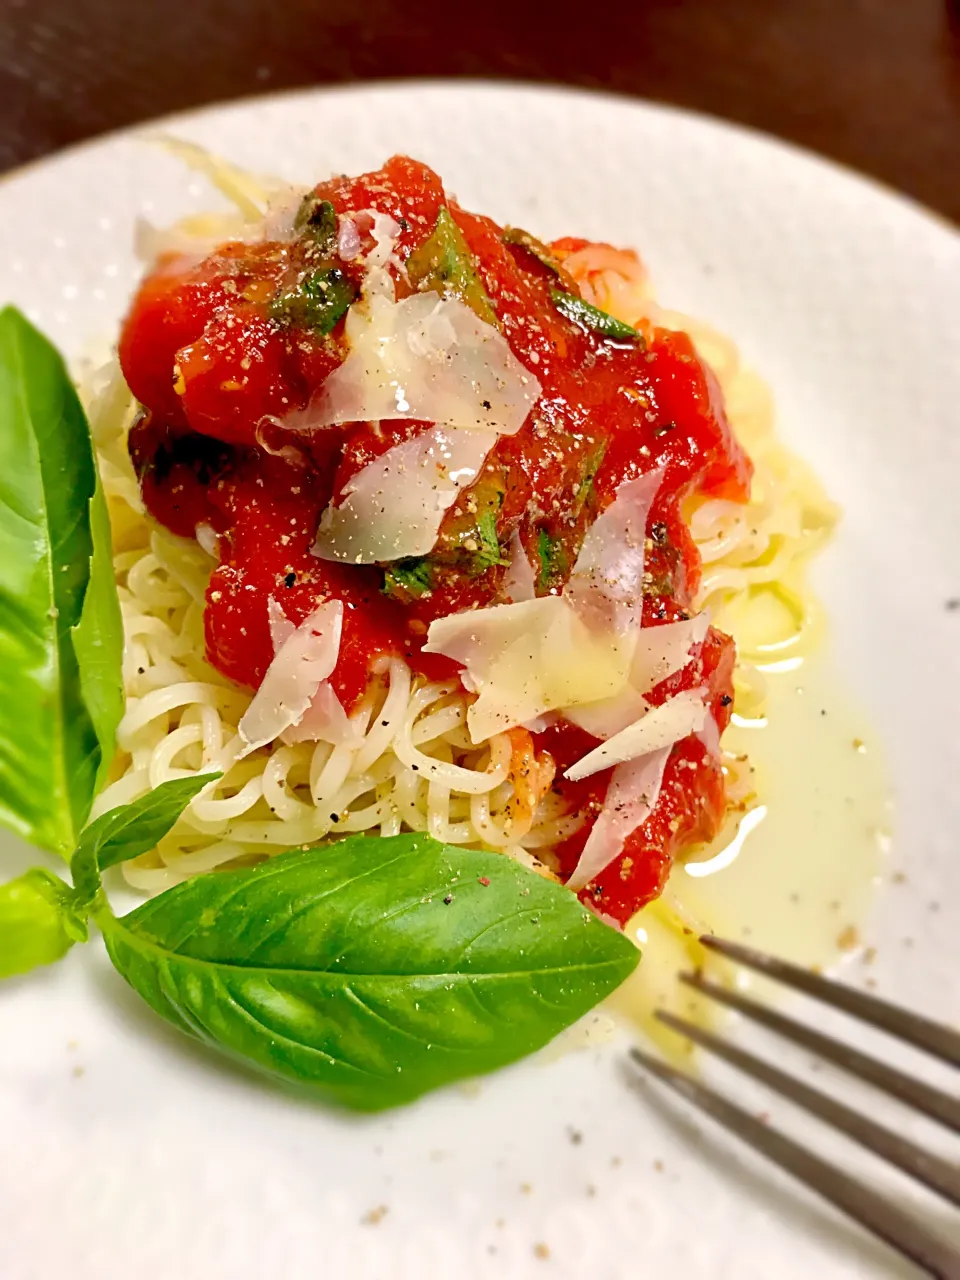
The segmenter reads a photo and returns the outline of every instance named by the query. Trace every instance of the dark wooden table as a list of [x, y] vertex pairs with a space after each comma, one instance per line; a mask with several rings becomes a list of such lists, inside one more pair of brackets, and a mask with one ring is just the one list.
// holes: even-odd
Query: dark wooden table
[[960, 222], [960, 11], [956, 0], [605, 0], [601, 3], [529, 0], [241, 0], [0, 0], [0, 168], [8, 168], [101, 132], [196, 104], [289, 87], [407, 76], [484, 76], [579, 84], [681, 104], [777, 133], [866, 171]]

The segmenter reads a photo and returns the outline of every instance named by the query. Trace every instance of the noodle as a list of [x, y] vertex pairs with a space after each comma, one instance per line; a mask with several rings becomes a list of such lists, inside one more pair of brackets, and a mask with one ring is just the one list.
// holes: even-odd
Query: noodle
[[[250, 863], [283, 850], [347, 832], [393, 835], [403, 830], [424, 831], [447, 843], [495, 848], [549, 875], [538, 855], [577, 831], [582, 819], [566, 813], [548, 784], [539, 800], [519, 789], [510, 734], [501, 733], [477, 747], [466, 734], [466, 697], [455, 682], [427, 681], [398, 658], [381, 661], [367, 695], [351, 715], [347, 741], [278, 743], [244, 757], [237, 727], [252, 695], [214, 671], [204, 657], [203, 600], [213, 560], [199, 545], [172, 536], [146, 516], [125, 444], [136, 406], [114, 361], [84, 389], [114, 531], [116, 572], [125, 632], [123, 679], [127, 698], [110, 785], [98, 797], [93, 816], [136, 798], [168, 780], [219, 769], [225, 776], [197, 797], [155, 851], [123, 865], [132, 886], [152, 894], [201, 871]], [[634, 255], [593, 244], [564, 260], [588, 299], [631, 324], [647, 321], [687, 331], [721, 384], [732, 429], [753, 459], [756, 471], [750, 503], [701, 498], [685, 513], [704, 562], [698, 605], [720, 624], [759, 593], [774, 592], [779, 605], [778, 622], [746, 645], [738, 634], [737, 709], [749, 715], [763, 704], [763, 661], [793, 651], [817, 619], [804, 576], [806, 562], [828, 535], [836, 514], [811, 475], [775, 438], [771, 397], [763, 381], [741, 365], [735, 344], [696, 320], [659, 309], [649, 294], [644, 270]], [[724, 754], [731, 807], [742, 811], [753, 797], [749, 762]]]

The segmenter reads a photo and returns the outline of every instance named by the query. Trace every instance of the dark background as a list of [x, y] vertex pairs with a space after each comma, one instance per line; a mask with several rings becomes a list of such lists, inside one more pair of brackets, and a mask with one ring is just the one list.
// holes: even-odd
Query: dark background
[[576, 0], [402, 0], [0, 0], [0, 168], [8, 168], [98, 133], [175, 110], [242, 95], [291, 87], [410, 76], [484, 76], [566, 83], [605, 88], [695, 108], [779, 134], [868, 172], [960, 222], [960, 15], [956, 0]]

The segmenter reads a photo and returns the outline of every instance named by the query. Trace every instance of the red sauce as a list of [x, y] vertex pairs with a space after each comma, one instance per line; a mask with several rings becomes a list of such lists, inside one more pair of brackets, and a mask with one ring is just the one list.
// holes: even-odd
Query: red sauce
[[[624, 481], [661, 467], [664, 476], [651, 517], [644, 624], [684, 617], [699, 583], [700, 559], [680, 512], [680, 502], [694, 491], [745, 500], [752, 467], [730, 433], [717, 386], [686, 335], [650, 327], [639, 341], [609, 339], [568, 319], [551, 301], [551, 289], [572, 287], [559, 261], [583, 242], [566, 240], [538, 250], [507, 241], [494, 221], [459, 208], [427, 167], [397, 156], [376, 173], [322, 183], [313, 194], [341, 215], [375, 208], [401, 223], [395, 252], [404, 262], [430, 238], [446, 205], [472, 257], [472, 268], [514, 353], [541, 382], [542, 396], [517, 436], [501, 437], [482, 474], [447, 513], [423, 579], [321, 561], [309, 553], [323, 509], [371, 458], [430, 425], [400, 420], [300, 435], [273, 422], [303, 408], [346, 354], [342, 318], [330, 327], [305, 322], [303, 282], [321, 265], [347, 294], [361, 287], [363, 256], [345, 262], [309, 228], [292, 243], [225, 244], [200, 264], [169, 257], [142, 284], [122, 330], [119, 359], [143, 411], [129, 442], [147, 506], [157, 520], [182, 537], [207, 523], [219, 534], [220, 563], [211, 578], [205, 614], [207, 653], [214, 666], [241, 684], [257, 687], [272, 657], [266, 602], [274, 595], [292, 620], [300, 622], [325, 598], [344, 600], [343, 642], [333, 684], [348, 707], [361, 697], [378, 654], [404, 654], [414, 668], [434, 677], [454, 673], [456, 664], [420, 652], [430, 619], [496, 600], [505, 570], [477, 559], [479, 517], [490, 511], [501, 549], [518, 530], [533, 563], [542, 565], [537, 593], [562, 590], [585, 531]], [[716, 764], [694, 738], [673, 750], [660, 803], [620, 858], [584, 895], [605, 913], [622, 921], [657, 892], [678, 849], [712, 837], [723, 814], [723, 780]], [[676, 681], [707, 684], [721, 730], [728, 717], [734, 645], [712, 630], [698, 655]], [[568, 765], [593, 743], [567, 724], [542, 735], [539, 746]], [[603, 773], [580, 784], [556, 783], [571, 807], [598, 807], [609, 779]], [[585, 836], [559, 850], [561, 871], [570, 874]], [[398, 298], [414, 287], [398, 273]]]

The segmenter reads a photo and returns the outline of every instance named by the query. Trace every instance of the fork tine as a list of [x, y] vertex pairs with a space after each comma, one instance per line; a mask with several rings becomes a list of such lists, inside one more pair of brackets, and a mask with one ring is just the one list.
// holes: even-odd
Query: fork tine
[[702, 945], [784, 984], [815, 997], [915, 1046], [954, 1066], [960, 1066], [960, 1032], [905, 1009], [754, 949], [710, 935], [700, 937]]
[[885, 1159], [955, 1204], [960, 1206], [960, 1169], [840, 1102], [706, 1030], [664, 1011], [658, 1011], [656, 1017], [663, 1023], [809, 1111], [866, 1148]]
[[960, 1099], [909, 1075], [859, 1050], [789, 1018], [769, 1007], [696, 974], [682, 973], [679, 980], [695, 991], [738, 1011], [745, 1016], [906, 1103], [955, 1131], [960, 1133]]
[[633, 1059], [674, 1090], [877, 1236], [939, 1280], [958, 1280], [960, 1276], [960, 1252], [928, 1230], [891, 1200], [830, 1165], [796, 1142], [767, 1125], [691, 1077], [632, 1046], [630, 1053]]

